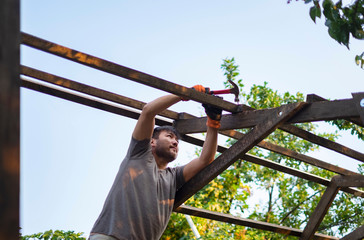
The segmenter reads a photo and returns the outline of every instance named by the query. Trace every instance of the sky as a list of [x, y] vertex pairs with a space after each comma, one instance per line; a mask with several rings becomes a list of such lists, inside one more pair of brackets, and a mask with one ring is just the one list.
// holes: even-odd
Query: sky
[[[293, 94], [300, 92], [306, 95], [313, 93], [328, 99], [352, 98], [350, 93], [364, 91], [364, 70], [359, 68], [354, 62], [355, 55], [360, 54], [364, 51], [363, 41], [351, 40], [350, 50], [330, 38], [322, 20], [313, 23], [308, 14], [309, 8], [303, 1], [293, 2], [271, 0], [251, 1], [205, 1], [138, 1], [52, 0], [21, 0], [21, 31], [76, 50], [102, 58], [167, 80], [188, 87], [199, 84], [215, 89], [223, 89], [224, 76], [220, 67], [223, 59], [235, 57], [247, 92], [253, 84], [260, 85], [267, 81], [269, 87], [281, 93], [288, 91]], [[91, 108], [26, 89], [21, 89], [21, 230], [24, 235], [54, 229], [71, 230], [88, 234], [99, 214], [130, 140], [135, 120]], [[74, 63], [22, 45], [21, 50], [21, 64], [146, 102], [150, 101], [167, 93], [137, 83]], [[329, 151], [322, 150], [312, 155], [320, 159], [355, 171], [358, 162]], [[203, 113], [199, 103], [190, 101], [179, 103], [171, 107], [173, 111], [190, 113], [199, 116]], [[181, 165], [194, 157], [194, 146], [182, 142], [179, 156], [174, 165]], [[345, 132], [338, 141], [359, 151], [364, 152], [363, 142]], [[322, 131], [331, 131], [334, 129], [321, 123]], [[233, 96], [224, 96], [225, 100], [233, 102]]]

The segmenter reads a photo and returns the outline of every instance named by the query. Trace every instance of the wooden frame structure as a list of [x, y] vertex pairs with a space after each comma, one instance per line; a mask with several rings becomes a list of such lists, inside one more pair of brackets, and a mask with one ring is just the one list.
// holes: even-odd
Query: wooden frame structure
[[[176, 194], [174, 211], [182, 213], [288, 235], [296, 236], [302, 239], [339, 239], [315, 232], [339, 190], [364, 198], [364, 192], [355, 187], [364, 187], [364, 176], [348, 170], [265, 141], [263, 140], [277, 128], [294, 135], [357, 160], [364, 162], [364, 154], [313, 134], [290, 124], [305, 122], [340, 119], [345, 119], [364, 127], [364, 93], [354, 93], [352, 99], [329, 101], [315, 95], [309, 95], [306, 102], [288, 104], [277, 108], [260, 110], [256, 110], [244, 105], [237, 105], [168, 81], [56, 44], [25, 33], [20, 33], [19, 22], [11, 22], [11, 17], [19, 19], [19, 1], [7, 0], [1, 2], [0, 30], [9, 34], [8, 39], [0, 38], [2, 57], [0, 61], [1, 93], [2, 95], [0, 109], [1, 119], [0, 186], [1, 196], [9, 196], [5, 198], [0, 198], [0, 209], [2, 213], [0, 219], [0, 239], [18, 239], [19, 215], [19, 90], [20, 86], [53, 96], [109, 112], [135, 119], [139, 118], [139, 112], [128, 110], [132, 108], [140, 111], [146, 103], [47, 73], [25, 66], [20, 66], [19, 55], [19, 43], [99, 70], [202, 103], [207, 103], [231, 112], [222, 118], [220, 134], [237, 139], [236, 143], [229, 148], [219, 146], [218, 151], [222, 153], [215, 161], [187, 182]], [[304, 230], [296, 229], [258, 221], [236, 217], [183, 205], [183, 203], [226, 169], [238, 159], [241, 159], [327, 186], [326, 190]], [[165, 110], [156, 119], [156, 125], [174, 125], [182, 135], [182, 140], [202, 147], [203, 141], [190, 136], [187, 134], [206, 131], [205, 118], [199, 118], [186, 113], [181, 113]], [[330, 180], [267, 160], [246, 154], [254, 145], [338, 174]], [[364, 239], [364, 225], [341, 239]], [[246, 135], [232, 129], [252, 128]], [[33, 81], [23, 77], [19, 78], [20, 74], [37, 80]], [[41, 84], [40, 80], [57, 86]], [[119, 104], [110, 104], [102, 100]]]

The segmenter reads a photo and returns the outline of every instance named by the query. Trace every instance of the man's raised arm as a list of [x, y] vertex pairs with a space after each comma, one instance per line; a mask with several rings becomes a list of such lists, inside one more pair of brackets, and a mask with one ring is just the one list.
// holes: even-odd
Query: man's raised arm
[[[218, 129], [220, 128], [220, 122], [222, 110], [207, 104], [203, 104], [203, 106], [207, 115], [207, 132], [205, 141], [203, 145], [202, 151], [199, 158], [194, 159], [185, 166], [183, 172], [184, 178], [186, 182], [188, 181], [195, 175], [214, 160], [217, 148]], [[200, 91], [204, 91], [204, 89], [201, 85], [201, 90], [197, 89]]]
[[181, 99], [179, 96], [170, 94], [172, 95], [168, 95], [160, 97], [148, 103], [144, 106], [140, 116], [138, 120], [132, 135], [134, 139], [139, 140], [150, 139], [152, 135], [155, 123], [155, 116], [169, 107], [174, 104], [180, 101]]

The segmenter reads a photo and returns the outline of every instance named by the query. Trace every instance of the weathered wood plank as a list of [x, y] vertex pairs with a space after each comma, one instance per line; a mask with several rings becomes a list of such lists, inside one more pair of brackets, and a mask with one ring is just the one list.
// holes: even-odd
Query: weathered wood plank
[[311, 103], [307, 105], [307, 107], [301, 111], [299, 115], [295, 116], [286, 123], [294, 123], [309, 122], [326, 120], [330, 120], [350, 118], [359, 116], [357, 112], [355, 112], [353, 104], [354, 100], [352, 99], [341, 99], [343, 100], [324, 101]]
[[19, 216], [20, 162], [20, 82], [19, 76], [20, 70], [19, 66], [20, 62], [19, 50], [20, 42], [20, 29], [19, 0], [2, 0], [0, 3], [0, 94], [0, 239], [15, 240], [19, 240]]
[[[280, 146], [263, 140], [259, 144], [258, 142], [257, 146], [270, 151], [278, 153], [283, 155], [297, 160], [302, 161], [311, 165], [324, 169], [337, 173], [344, 175], [357, 175], [358, 173], [342, 168], [326, 162], [320, 160], [294, 151]], [[245, 135], [241, 133], [236, 131], [229, 130], [229, 131], [225, 130], [225, 131], [220, 132], [225, 135], [237, 139], [241, 138]]]
[[[68, 92], [62, 91], [59, 89], [52, 88], [47, 86], [41, 85], [25, 79], [22, 79], [21, 86], [26, 88], [50, 95], [56, 97], [67, 100], [87, 106], [91, 107], [108, 112], [128, 117], [136, 120], [140, 117], [140, 113], [132, 111], [100, 101], [96, 99], [93, 99], [89, 97], [78, 95]], [[161, 119], [156, 118], [156, 125], [172, 125], [172, 123]]]
[[185, 87], [151, 75], [99, 58], [94, 56], [71, 49], [25, 33], [22, 33], [22, 43], [26, 45], [67, 59], [117, 76], [124, 78], [174, 94], [202, 103], [207, 103], [230, 112], [236, 112], [240, 111], [240, 106], [227, 101], [225, 101], [217, 97], [196, 91], [190, 88]]
[[[315, 94], [309, 94], [308, 96], [307, 94], [306, 102], [313, 103], [311, 102], [322, 101], [328, 101], [328, 100], [322, 97]], [[345, 118], [345, 120], [349, 121], [362, 127], [364, 127], [364, 123], [362, 123], [360, 118], [359, 117], [356, 117], [352, 118]]]
[[[246, 161], [257, 164], [275, 170], [295, 176], [310, 181], [326, 186], [329, 186], [330, 180], [321, 177], [316, 175], [301, 171], [297, 169], [285, 166], [272, 161], [254, 156], [249, 154], [245, 154], [240, 158]], [[182, 140], [189, 143], [202, 147], [204, 142], [203, 140], [199, 139], [186, 135], [182, 135]], [[364, 198], [364, 191], [355, 188], [349, 187], [344, 187], [340, 190], [352, 194], [355, 196]], [[219, 145], [217, 151], [221, 153], [229, 149]], [[352, 173], [361, 176], [354, 172]]]
[[[38, 70], [25, 66], [21, 66], [21, 74], [40, 80], [68, 89], [76, 91], [113, 102], [141, 110], [145, 105], [146, 103], [139, 101], [107, 91], [84, 84], [74, 81], [55, 75], [51, 74]], [[173, 119], [178, 119], [179, 115], [175, 112], [169, 110], [165, 110], [158, 115]]]
[[336, 185], [341, 188], [342, 187], [364, 187], [364, 175], [357, 175], [353, 176], [340, 176], [340, 178], [336, 178], [335, 181]]
[[328, 186], [330, 182], [330, 180], [312, 174], [297, 170], [297, 169], [285, 166], [281, 164], [276, 163], [276, 162], [257, 157], [249, 154], [242, 155], [242, 159], [257, 164], [282, 172], [305, 179], [309, 181], [315, 182], [323, 185]]
[[[292, 168], [279, 164], [275, 162], [254, 156], [249, 154], [246, 154], [241, 157], [243, 160], [258, 164], [272, 169], [292, 175], [310, 181], [318, 183], [322, 185], [328, 186], [330, 184], [330, 180], [308, 173]], [[357, 185], [361, 183], [356, 183], [358, 184], [351, 186], [350, 184], [344, 185], [344, 183], [341, 189], [341, 190], [348, 193], [352, 194], [356, 196], [364, 198], [364, 191], [354, 188], [352, 187], [358, 187]], [[356, 175], [357, 178], [361, 177], [361, 175]], [[355, 179], [358, 181], [356, 178]]]
[[[342, 99], [344, 100], [327, 101], [308, 103], [302, 111], [287, 122], [288, 123], [297, 123], [318, 121], [327, 120], [342, 119], [360, 116], [354, 104], [354, 99]], [[229, 114], [223, 115], [221, 122], [221, 130], [225, 130], [247, 128], [253, 127], [272, 113], [276, 109], [272, 108], [271, 109], [253, 110], [249, 110], [234, 114]], [[201, 118], [191, 119], [182, 119], [176, 122], [176, 128], [183, 134], [192, 133], [205, 132], [207, 127], [203, 124], [206, 122], [206, 116]]]
[[[209, 219], [224, 222], [253, 228], [278, 233], [284, 235], [298, 236], [298, 237], [302, 235], [302, 230], [265, 222], [242, 218], [234, 216], [227, 214], [215, 212], [207, 210], [184, 205], [182, 205], [177, 208], [173, 211], [180, 213]], [[338, 238], [326, 235], [320, 234], [315, 234], [314, 239], [321, 240], [329, 240], [338, 239]]]
[[270, 116], [255, 127], [243, 137], [217, 158], [212, 163], [202, 170], [186, 183], [177, 191], [175, 203], [174, 207], [177, 207], [198, 191], [209, 182], [216, 177], [240, 157], [262, 140], [278, 127], [283, 122], [290, 118], [305, 105], [302, 103], [295, 103], [297, 104], [287, 105], [278, 109]]
[[324, 138], [316, 135], [297, 127], [293, 126], [294, 125], [285, 124], [280, 127], [280, 129], [306, 140], [310, 142], [314, 143], [318, 145], [334, 151], [357, 160], [364, 162], [364, 154], [362, 153], [340, 144]]
[[340, 239], [341, 240], [363, 240], [364, 238], [364, 225], [362, 225], [362, 226], [358, 228], [349, 234]]
[[334, 179], [340, 176], [338, 175], [334, 177], [325, 191], [314, 211], [311, 215], [309, 220], [301, 235], [300, 240], [310, 240], [317, 230], [319, 226], [331, 205], [339, 190], [339, 188], [336, 184]]

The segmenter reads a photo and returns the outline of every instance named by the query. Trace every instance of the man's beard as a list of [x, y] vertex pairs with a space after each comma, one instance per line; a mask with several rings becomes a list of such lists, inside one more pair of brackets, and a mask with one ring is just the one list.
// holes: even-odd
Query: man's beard
[[[164, 159], [168, 161], [166, 162], [171, 162], [175, 160], [177, 155], [178, 154], [173, 154], [172, 152], [168, 151], [164, 148], [160, 146], [157, 145], [155, 149], [155, 154], [159, 157]], [[170, 150], [169, 147], [168, 150]]]

